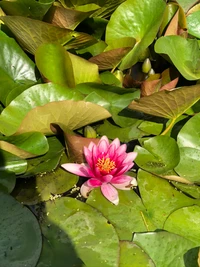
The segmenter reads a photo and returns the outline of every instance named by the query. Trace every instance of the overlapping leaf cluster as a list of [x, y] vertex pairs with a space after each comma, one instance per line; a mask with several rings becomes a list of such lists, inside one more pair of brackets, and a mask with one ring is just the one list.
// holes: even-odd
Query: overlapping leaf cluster
[[[85, 266], [123, 267], [127, 266], [162, 267], [198, 267], [200, 261], [198, 256], [200, 241], [200, 179], [199, 175], [200, 167], [200, 104], [200, 55], [199, 44], [200, 4], [196, 1], [179, 0], [175, 1], [145, 0], [69, 0], [1, 0], [0, 5], [0, 148], [0, 262], [2, 267]], [[84, 127], [91, 125], [97, 136], [107, 135], [111, 139], [118, 137], [121, 142], [127, 143], [128, 149], [138, 152], [135, 168], [129, 174], [137, 178], [138, 184], [136, 191], [119, 191], [120, 202], [118, 206], [114, 206], [106, 200], [98, 189], [94, 189], [87, 200], [82, 199], [78, 194], [82, 180], [60, 168], [61, 163], [83, 160], [82, 147], [90, 142]]]

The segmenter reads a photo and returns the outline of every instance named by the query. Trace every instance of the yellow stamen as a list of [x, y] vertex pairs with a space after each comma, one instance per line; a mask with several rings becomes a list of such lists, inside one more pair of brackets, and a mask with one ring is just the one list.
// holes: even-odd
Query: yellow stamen
[[110, 158], [106, 158], [102, 157], [104, 158], [98, 158], [98, 160], [96, 166], [99, 170], [100, 171], [102, 171], [108, 173], [116, 167], [116, 165], [114, 161], [110, 160]]

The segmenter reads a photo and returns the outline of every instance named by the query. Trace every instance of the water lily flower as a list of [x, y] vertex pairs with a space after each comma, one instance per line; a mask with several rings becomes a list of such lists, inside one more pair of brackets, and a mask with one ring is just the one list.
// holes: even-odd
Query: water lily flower
[[93, 189], [99, 186], [103, 195], [111, 202], [116, 205], [118, 205], [119, 201], [118, 193], [117, 189], [125, 190], [129, 190], [133, 186], [137, 186], [137, 182], [136, 179], [130, 176], [126, 175], [126, 172], [132, 168], [134, 164], [133, 161], [136, 158], [137, 154], [136, 152], [125, 153], [127, 148], [126, 144], [120, 145], [120, 142], [118, 138], [114, 139], [110, 145], [107, 136], [103, 136], [97, 145], [91, 142], [88, 147], [84, 147], [84, 155], [87, 163], [78, 164], [74, 163], [70, 163], [62, 164], [62, 167], [66, 170], [77, 175], [90, 178], [81, 186], [80, 193], [86, 198], [88, 197], [88, 193]]

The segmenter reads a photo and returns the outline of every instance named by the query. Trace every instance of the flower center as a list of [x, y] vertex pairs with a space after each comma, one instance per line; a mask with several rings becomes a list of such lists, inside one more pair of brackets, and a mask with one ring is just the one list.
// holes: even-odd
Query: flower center
[[110, 160], [110, 158], [106, 158], [102, 157], [104, 158], [98, 158], [98, 160], [96, 166], [99, 170], [100, 171], [102, 171], [108, 173], [116, 167], [116, 165], [114, 161]]

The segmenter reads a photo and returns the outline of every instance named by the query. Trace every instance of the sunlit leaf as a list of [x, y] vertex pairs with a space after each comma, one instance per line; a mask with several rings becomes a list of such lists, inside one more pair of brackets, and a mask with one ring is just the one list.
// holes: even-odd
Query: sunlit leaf
[[16, 16], [4, 16], [0, 18], [8, 27], [14, 34], [24, 49], [33, 54], [34, 54], [37, 48], [43, 43], [58, 43], [63, 45], [67, 45], [68, 49], [71, 48], [79, 48], [89, 44], [91, 44], [97, 41], [93, 37], [85, 33], [74, 32], [74, 31], [67, 29], [61, 28], [45, 22], [24, 17]]
[[129, 68], [134, 65], [138, 61], [140, 56], [144, 51], [153, 41], [158, 31], [159, 27], [161, 23], [164, 12], [166, 6], [164, 1], [150, 0], [147, 1], [143, 0], [137, 0], [133, 1], [131, 0], [127, 0], [118, 7], [111, 17], [106, 30], [106, 41], [108, 45], [115, 40], [117, 42], [118, 39], [125, 37], [132, 37], [136, 39], [136, 44], [132, 50], [125, 56], [120, 65], [120, 69], [125, 69]]
[[198, 246], [200, 242], [200, 230], [199, 226], [200, 222], [199, 211], [200, 213], [200, 207], [196, 205], [193, 205], [195, 206], [181, 208], [173, 212], [167, 219], [164, 226], [164, 229], [182, 236], [190, 240], [195, 243]]
[[100, 106], [89, 102], [81, 101], [76, 102], [71, 100], [62, 101], [52, 102], [45, 105], [41, 107], [37, 107], [28, 112], [28, 113], [21, 123], [19, 127], [16, 132], [18, 134], [31, 131], [38, 131], [47, 135], [53, 134], [50, 127], [51, 123], [58, 124], [64, 131], [77, 129], [81, 127], [97, 121], [102, 120], [111, 116], [111, 115], [107, 110]]
[[162, 91], [152, 94], [154, 95], [147, 96], [142, 98], [137, 101], [133, 101], [129, 106], [130, 109], [138, 110], [138, 111], [142, 112], [156, 116], [165, 118], [172, 119], [176, 118], [183, 114], [187, 109], [193, 105], [199, 100], [200, 96], [200, 85], [197, 84], [197, 85], [181, 87], [175, 90], [171, 91]]
[[157, 53], [164, 54], [168, 55], [171, 60], [175, 66], [184, 77], [188, 80], [195, 80], [200, 79], [200, 52], [198, 42], [196, 39], [186, 39], [180, 36], [164, 36], [166, 37], [161, 37], [156, 41], [155, 46], [155, 52]]
[[22, 158], [30, 158], [38, 156], [44, 154], [48, 151], [49, 148], [48, 143], [46, 137], [42, 134], [38, 132], [29, 132], [31, 133], [27, 133], [16, 136], [4, 137], [0, 137], [0, 149], [2, 149]]
[[21, 91], [21, 92], [27, 88], [33, 85], [37, 81], [35, 73], [35, 65], [28, 57], [14, 40], [5, 35], [1, 30], [0, 32], [0, 51], [1, 49], [0, 58], [0, 81], [1, 85], [0, 90], [0, 101], [5, 105], [9, 104], [10, 100], [12, 100], [9, 96], [13, 91], [17, 89]]
[[200, 15], [200, 10], [198, 11], [197, 11], [193, 13], [188, 16], [187, 17], [187, 23], [188, 29], [188, 33], [198, 38], [200, 38], [200, 31], [199, 27]]
[[22, 121], [28, 112], [34, 108], [40, 106], [42, 106], [50, 102], [56, 101], [60, 101], [68, 99], [73, 100], [80, 100], [84, 97], [79, 93], [72, 90], [67, 87], [63, 87], [52, 83], [48, 83], [46, 84], [41, 84], [33, 86], [28, 89], [21, 94], [12, 101], [3, 111], [0, 116], [0, 131], [5, 135], [11, 135], [15, 133], [19, 126]]
[[170, 267], [175, 267], [196, 266], [198, 252], [198, 248], [195, 247], [195, 243], [179, 235], [178, 235], [164, 231], [157, 231], [159, 232], [140, 233], [136, 233], [134, 236], [133, 241], [143, 249], [151, 258], [155, 264], [155, 266]]

